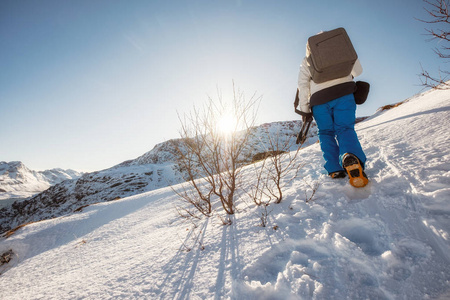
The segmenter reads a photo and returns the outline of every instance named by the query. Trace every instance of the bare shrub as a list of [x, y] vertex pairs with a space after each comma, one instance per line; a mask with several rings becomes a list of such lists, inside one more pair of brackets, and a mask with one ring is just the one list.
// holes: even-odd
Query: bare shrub
[[[258, 206], [260, 226], [265, 228], [268, 224], [268, 218], [273, 209], [268, 209], [272, 203], [279, 204], [283, 199], [284, 188], [298, 176], [298, 173], [303, 164], [298, 162], [297, 158], [299, 153], [300, 148], [295, 143], [295, 132], [289, 130], [282, 132], [283, 128], [279, 128], [275, 130], [268, 128], [263, 137], [266, 150], [252, 157], [254, 162], [253, 167], [252, 185], [247, 185], [246, 192], [249, 198]], [[291, 174], [291, 178], [286, 177]]]
[[[283, 188], [297, 177], [298, 172], [303, 165], [303, 164], [298, 163], [297, 159], [300, 148], [299, 146], [296, 151], [291, 151], [295, 141], [292, 139], [281, 138], [281, 134], [279, 130], [275, 135], [267, 133], [269, 151], [272, 153], [278, 153], [278, 155], [271, 155], [266, 159], [270, 162], [267, 166], [267, 180], [266, 189], [269, 197], [275, 199], [275, 203], [280, 203], [283, 199]], [[294, 175], [290, 179], [286, 181], [285, 178], [290, 172], [294, 172]]]
[[[431, 19], [426, 20], [418, 19], [420, 21], [428, 24], [429, 27], [425, 29], [431, 41], [437, 39], [439, 42], [439, 46], [433, 49], [436, 55], [440, 58], [444, 59], [446, 64], [450, 58], [450, 48], [448, 42], [450, 42], [450, 34], [449, 27], [450, 23], [449, 6], [449, 0], [424, 0], [428, 8], [424, 8]], [[450, 82], [448, 82], [450, 71], [439, 69], [439, 76], [433, 76], [422, 67], [421, 78], [423, 86], [438, 89], [450, 89]]]
[[249, 184], [245, 189], [246, 193], [253, 203], [259, 206], [263, 204], [268, 205], [270, 201], [263, 201], [264, 198], [267, 198], [267, 194], [265, 191], [267, 184], [268, 177], [266, 171], [266, 158], [260, 163], [254, 163], [252, 172], [253, 184]]
[[[178, 154], [178, 166], [183, 172], [187, 185], [181, 190], [176, 191], [183, 201], [191, 205], [205, 216], [210, 216], [212, 212], [212, 197], [218, 198], [225, 212], [229, 215], [235, 214], [235, 198], [241, 175], [240, 158], [251, 134], [251, 129], [254, 125], [260, 97], [252, 96], [248, 101], [244, 94], [233, 87], [233, 96], [227, 103], [219, 92], [217, 100], [209, 98], [207, 103], [199, 109], [195, 107], [190, 113], [179, 117], [181, 125], [180, 135], [183, 143], [174, 144]], [[228, 114], [234, 120], [229, 132], [222, 132], [218, 125], [221, 119]]]
[[320, 185], [320, 183], [316, 181], [316, 182], [309, 183], [305, 181], [306, 185], [309, 187], [310, 191], [310, 193], [309, 194], [306, 190], [305, 193], [305, 202], [308, 203], [312, 201], [313, 200], [316, 193]]
[[260, 206], [262, 208], [261, 212], [260, 221], [261, 221], [260, 226], [262, 227], [266, 227], [268, 223], [268, 217], [272, 210], [270, 210], [269, 212], [268, 207], [270, 203], [271, 202], [267, 202]]

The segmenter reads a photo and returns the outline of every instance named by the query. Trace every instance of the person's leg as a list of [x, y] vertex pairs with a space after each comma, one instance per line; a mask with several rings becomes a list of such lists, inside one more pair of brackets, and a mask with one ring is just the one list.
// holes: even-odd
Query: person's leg
[[312, 109], [314, 118], [318, 127], [318, 132], [320, 144], [325, 162], [325, 168], [329, 174], [337, 171], [344, 170], [340, 164], [339, 155], [339, 148], [335, 137], [335, 133], [333, 117], [333, 113], [331, 107], [328, 103], [323, 104], [315, 106]]
[[334, 100], [334, 122], [336, 135], [339, 145], [339, 160], [342, 164], [342, 159], [345, 154], [348, 153], [354, 154], [360, 161], [364, 168], [366, 158], [354, 128], [355, 122], [355, 116], [356, 106], [353, 94], [350, 94]]

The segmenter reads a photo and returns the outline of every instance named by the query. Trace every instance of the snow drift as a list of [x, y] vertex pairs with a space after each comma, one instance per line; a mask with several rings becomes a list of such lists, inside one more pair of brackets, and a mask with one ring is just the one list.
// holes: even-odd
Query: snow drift
[[[302, 150], [297, 163], [305, 163], [300, 176], [286, 186], [284, 202], [269, 205], [268, 226], [260, 227], [261, 209], [243, 196], [238, 202], [237, 213], [230, 217], [232, 224], [225, 227], [217, 216], [191, 222], [180, 218], [173, 207], [179, 203], [171, 188], [164, 188], [116, 201], [88, 206], [77, 213], [24, 226], [9, 237], [0, 239], [0, 253], [14, 253], [0, 268], [2, 285], [0, 299], [111, 299], [398, 299], [448, 299], [450, 295], [450, 253], [449, 249], [450, 211], [448, 203], [450, 196], [450, 91], [429, 91], [412, 98], [396, 108], [378, 113], [357, 125], [357, 131], [367, 155], [367, 174], [372, 182], [364, 189], [354, 189], [344, 180], [330, 180], [322, 170], [322, 160], [319, 145], [315, 144]], [[246, 167], [245, 186], [254, 184], [251, 167]], [[311, 201], [306, 201], [312, 194], [316, 183], [321, 183]]]

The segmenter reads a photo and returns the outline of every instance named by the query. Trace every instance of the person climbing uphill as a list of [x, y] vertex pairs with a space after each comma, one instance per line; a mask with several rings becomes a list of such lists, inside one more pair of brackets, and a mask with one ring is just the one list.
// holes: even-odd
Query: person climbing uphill
[[294, 105], [297, 112], [301, 114], [304, 123], [311, 122], [313, 117], [316, 121], [321, 149], [325, 163], [324, 167], [331, 178], [344, 178], [348, 174], [350, 184], [355, 187], [365, 187], [369, 181], [364, 171], [366, 157], [354, 129], [356, 106], [354, 94], [358, 85], [352, 80], [362, 73], [362, 67], [345, 29], [339, 28], [334, 30], [320, 33], [309, 38], [306, 49], [306, 55], [300, 67], [297, 93]]

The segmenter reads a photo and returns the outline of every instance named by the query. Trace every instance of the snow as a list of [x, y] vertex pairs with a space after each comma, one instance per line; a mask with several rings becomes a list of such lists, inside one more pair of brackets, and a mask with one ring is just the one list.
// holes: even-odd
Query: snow
[[[194, 221], [183, 220], [176, 212], [175, 206], [182, 204], [170, 188], [163, 188], [120, 200], [88, 206], [80, 212], [58, 218], [30, 224], [20, 229], [11, 236], [0, 240], [0, 254], [13, 249], [14, 259], [0, 267], [0, 299], [388, 299], [450, 299], [450, 293], [450, 212], [448, 203], [450, 199], [450, 91], [429, 91], [410, 99], [396, 108], [378, 113], [355, 127], [367, 156], [367, 174], [372, 181], [364, 189], [354, 189], [343, 179], [329, 179], [322, 169], [323, 161], [318, 143], [302, 149], [297, 163], [305, 163], [298, 178], [290, 182], [292, 174], [287, 174], [283, 202], [268, 206], [268, 226], [260, 227], [262, 207], [255, 206], [244, 194], [238, 202], [238, 212], [230, 218], [233, 224], [224, 226], [218, 216], [225, 217], [216, 205], [216, 216]], [[246, 186], [254, 184], [253, 167], [244, 168]], [[310, 202], [305, 201], [311, 197], [315, 183], [321, 183]]]

